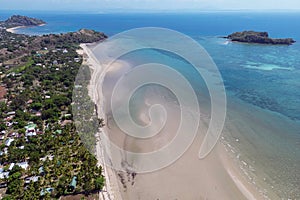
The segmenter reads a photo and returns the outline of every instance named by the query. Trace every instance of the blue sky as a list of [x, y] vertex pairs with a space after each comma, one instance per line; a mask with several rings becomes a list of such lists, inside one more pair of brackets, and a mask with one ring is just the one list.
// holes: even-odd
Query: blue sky
[[135, 10], [139, 9], [148, 10], [200, 10], [238, 10], [242, 9], [261, 10], [288, 9], [300, 9], [300, 0], [0, 0], [0, 9], [19, 10], [55, 10], [78, 11], [104, 11], [109, 9], [116, 10]]

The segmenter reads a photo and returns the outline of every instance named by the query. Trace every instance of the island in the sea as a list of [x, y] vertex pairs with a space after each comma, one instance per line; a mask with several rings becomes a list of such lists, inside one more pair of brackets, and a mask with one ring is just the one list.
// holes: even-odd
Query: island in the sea
[[0, 22], [0, 26], [2, 26], [4, 28], [10, 28], [24, 26], [37, 26], [42, 25], [47, 23], [42, 20], [25, 16], [17, 15], [13, 15], [8, 19], [4, 21]]
[[229, 40], [238, 42], [247, 43], [266, 44], [279, 45], [290, 45], [296, 42], [296, 41], [291, 38], [276, 39], [270, 38], [268, 33], [266, 32], [245, 31], [244, 31], [242, 32], [236, 32], [229, 35], [223, 38], [231, 39]]

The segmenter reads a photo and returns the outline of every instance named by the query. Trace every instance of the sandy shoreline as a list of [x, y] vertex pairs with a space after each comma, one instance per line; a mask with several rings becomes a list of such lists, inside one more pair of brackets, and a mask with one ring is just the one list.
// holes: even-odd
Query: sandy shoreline
[[[103, 189], [99, 194], [99, 200], [112, 200], [116, 199], [117, 200], [121, 199], [118, 183], [115, 173], [105, 162], [104, 154], [103, 150], [104, 148], [101, 140], [98, 140], [96, 147], [96, 154], [99, 166], [100, 164], [103, 168], [103, 172], [106, 180], [105, 185]], [[93, 56], [93, 55], [89, 49], [84, 43], [79, 46], [83, 49], [77, 51], [78, 54], [83, 55], [84, 59], [83, 64], [88, 65], [92, 72], [92, 74], [101, 73], [104, 78], [105, 71], [106, 69], [99, 65], [99, 64]], [[95, 92], [95, 88], [96, 86], [92, 75], [92, 78], [88, 87], [89, 94], [92, 100], [97, 103], [98, 107], [98, 117], [104, 119], [105, 117], [103, 110], [104, 110], [102, 100], [103, 102], [103, 98], [100, 91], [100, 94]], [[105, 134], [104, 129], [100, 129], [102, 130], [97, 134], [97, 138], [101, 138], [101, 135]], [[100, 102], [98, 101], [100, 98]]]
[[19, 26], [15, 27], [6, 29], [6, 31], [12, 33], [16, 33], [16, 30], [22, 28], [26, 28], [26, 26]]
[[[104, 167], [104, 174], [107, 181], [104, 190], [101, 194], [100, 199], [159, 199], [168, 199], [172, 198], [183, 199], [194, 199], [196, 195], [198, 199], [239, 199], [264, 199], [246, 180], [240, 172], [238, 168], [230, 157], [224, 145], [220, 142], [214, 150], [205, 161], [201, 160], [197, 160], [197, 156], [201, 139], [202, 138], [198, 138], [184, 156], [170, 166], [157, 172], [145, 174], [138, 174], [135, 179], [134, 185], [129, 181], [125, 181], [126, 186], [126, 190], [123, 188], [124, 184], [120, 180], [120, 176], [117, 177], [117, 173], [105, 164], [105, 159], [103, 155], [103, 146], [100, 141], [97, 145], [97, 157], [99, 164]], [[121, 62], [116, 64], [116, 68], [100, 67], [90, 50], [86, 45], [82, 44], [81, 46], [83, 50], [78, 51], [78, 53], [86, 55], [85, 64], [86, 62], [94, 73], [101, 74], [97, 78], [102, 82], [106, 73], [120, 69]], [[104, 98], [102, 90], [95, 93], [95, 83], [99, 84], [99, 80], [91, 80], [91, 84], [89, 87], [89, 94], [94, 102], [97, 102], [99, 110], [99, 117], [106, 119], [104, 111]], [[105, 134], [103, 129], [99, 134]], [[178, 183], [179, 178], [183, 183]], [[184, 184], [185, 180], [189, 184]]]
[[[6, 29], [6, 31], [12, 33], [16, 33], [18, 29], [26, 28], [33, 27], [35, 26], [18, 26], [16, 27]], [[39, 26], [43, 26], [47, 24], [40, 24], [42, 25], [37, 25]]]

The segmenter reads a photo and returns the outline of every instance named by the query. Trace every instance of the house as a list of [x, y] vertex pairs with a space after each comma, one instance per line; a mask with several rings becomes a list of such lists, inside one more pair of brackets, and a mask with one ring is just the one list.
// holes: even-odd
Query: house
[[23, 127], [27, 130], [25, 131], [30, 131], [35, 130], [35, 129], [37, 125], [32, 122], [29, 122], [27, 126]]
[[44, 188], [46, 189], [42, 189], [40, 193], [40, 196], [43, 196], [47, 193], [52, 193], [54, 190], [54, 188]]
[[25, 135], [27, 137], [36, 136], [37, 135], [35, 131], [30, 131], [32, 132], [26, 132]]
[[10, 121], [15, 117], [13, 116], [9, 116], [5, 118], [5, 121]]
[[31, 182], [37, 182], [39, 180], [39, 176], [31, 176], [33, 177], [29, 177], [25, 178], [25, 183], [28, 184]]
[[26, 170], [29, 166], [28, 162], [23, 162], [15, 164], [17, 165], [23, 169]]
[[9, 176], [9, 172], [0, 172], [0, 179], [8, 178]]
[[69, 50], [65, 49], [64, 48], [63, 53], [68, 53], [68, 51]]
[[73, 87], [77, 88], [75, 89], [82, 88], [82, 85], [76, 85]]
[[43, 114], [40, 112], [36, 112], [35, 116], [41, 117], [40, 116]]
[[37, 125], [31, 122], [29, 122], [27, 126], [23, 127], [26, 129], [25, 135], [26, 137], [38, 135], [36, 133], [36, 130], [35, 129]]
[[33, 103], [33, 100], [31, 99], [30, 98], [27, 102], [27, 104], [29, 104]]
[[14, 111], [10, 111], [12, 112], [8, 112], [7, 115], [8, 116], [15, 115], [17, 113]]
[[[7, 183], [0, 183], [0, 188], [6, 188], [7, 187]], [[1, 176], [1, 175], [0, 174], [0, 176]]]
[[76, 187], [77, 183], [77, 178], [75, 175], [72, 179], [71, 183], [69, 185], [68, 190], [70, 191], [74, 191]]
[[8, 138], [5, 143], [6, 146], [10, 146], [11, 144], [14, 140], [13, 138]]
[[55, 134], [62, 134], [62, 130], [57, 130], [56, 129]]
[[15, 163], [11, 163], [8, 169], [10, 170], [8, 171], [11, 171], [15, 165]]
[[9, 127], [10, 127], [14, 124], [11, 122], [6, 122], [6, 126]]
[[18, 135], [16, 132], [14, 132], [9, 135], [10, 137], [14, 137]]
[[71, 117], [73, 115], [71, 114], [65, 114], [64, 117]]
[[48, 159], [51, 161], [53, 160], [54, 156], [52, 155], [48, 155], [42, 158], [39, 159], [44, 162]]
[[3, 149], [4, 153], [4, 154], [8, 154], [8, 148], [6, 147]]
[[39, 167], [38, 171], [39, 169], [39, 174], [43, 176], [45, 174], [43, 166]]

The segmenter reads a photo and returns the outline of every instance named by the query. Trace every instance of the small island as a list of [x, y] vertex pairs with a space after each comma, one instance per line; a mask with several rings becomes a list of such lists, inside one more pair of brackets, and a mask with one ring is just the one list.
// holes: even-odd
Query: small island
[[4, 28], [11, 28], [23, 26], [25, 27], [30, 26], [38, 26], [46, 24], [47, 23], [42, 20], [25, 16], [18, 15], [14, 15], [5, 21], [0, 22], [0, 26], [2, 26]]
[[242, 32], [236, 32], [231, 34], [223, 38], [231, 39], [229, 40], [238, 42], [247, 43], [266, 44], [277, 45], [291, 45], [296, 42], [296, 41], [291, 38], [277, 39], [270, 38], [268, 33], [266, 32], [245, 31], [244, 31]]

